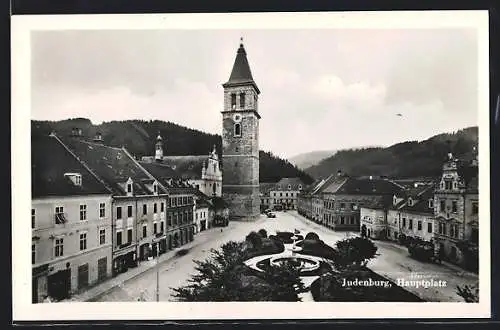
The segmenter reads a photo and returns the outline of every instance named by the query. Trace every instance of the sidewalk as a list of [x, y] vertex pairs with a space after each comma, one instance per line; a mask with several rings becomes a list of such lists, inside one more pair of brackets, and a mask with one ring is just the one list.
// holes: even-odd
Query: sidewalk
[[[149, 271], [154, 270], [157, 264], [157, 259], [152, 260], [149, 260], [140, 262], [137, 267], [128, 269], [127, 271], [116, 276], [108, 279], [103, 282], [91, 287], [87, 290], [78, 294], [74, 295], [70, 298], [60, 302], [89, 302], [95, 300], [100, 296]], [[220, 228], [215, 227], [196, 234], [194, 240], [184, 245], [160, 255], [158, 262], [160, 265], [174, 258], [179, 250], [189, 249], [203, 243], [212, 238], [209, 234], [220, 231]]]

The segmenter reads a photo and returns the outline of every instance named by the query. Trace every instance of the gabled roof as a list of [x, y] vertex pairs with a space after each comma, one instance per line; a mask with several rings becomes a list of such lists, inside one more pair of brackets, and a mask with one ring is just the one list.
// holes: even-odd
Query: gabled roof
[[379, 210], [388, 210], [392, 204], [392, 200], [391, 196], [387, 195], [384, 195], [383, 197], [377, 198], [370, 203], [366, 205], [361, 207], [361, 208]]
[[334, 193], [340, 194], [379, 195], [388, 195], [392, 196], [396, 193], [402, 189], [402, 187], [389, 180], [385, 179], [361, 179], [349, 177]]
[[222, 86], [226, 87], [235, 86], [247, 84], [252, 84], [259, 94], [260, 92], [253, 78], [247, 58], [245, 49], [242, 43], [241, 43], [237, 51], [237, 54], [233, 66], [229, 80]]
[[[418, 187], [422, 189], [416, 190], [419, 188], [414, 188], [401, 203], [397, 206], [399, 210], [407, 212], [412, 212], [432, 215], [434, 212], [434, 208], [429, 206], [429, 200], [434, 198], [434, 194], [436, 186], [434, 185], [430, 185], [425, 187]], [[409, 205], [409, 201], [411, 199], [413, 205]]]
[[[133, 181], [134, 195], [152, 195], [153, 191], [146, 186], [150, 181], [151, 175], [141, 167], [137, 161], [123, 148], [117, 148], [76, 138], [61, 139], [64, 143], [79, 159], [83, 163], [89, 167], [112, 190], [114, 195], [126, 196], [126, 192], [123, 186], [130, 177]], [[159, 193], [165, 193], [159, 186]]]
[[[32, 198], [55, 196], [68, 196], [79, 195], [102, 194], [110, 195], [111, 191], [80, 162], [75, 158], [55, 136], [38, 136], [31, 139], [31, 154]], [[68, 178], [63, 175], [66, 173], [76, 173], [80, 174], [82, 179], [80, 186], [76, 185]]]
[[197, 155], [193, 156], [189, 155], [190, 156], [164, 156], [161, 162], [163, 164], [169, 166], [178, 173], [184, 179], [201, 179], [202, 173], [202, 169], [204, 164], [207, 160], [209, 156], [201, 155]]

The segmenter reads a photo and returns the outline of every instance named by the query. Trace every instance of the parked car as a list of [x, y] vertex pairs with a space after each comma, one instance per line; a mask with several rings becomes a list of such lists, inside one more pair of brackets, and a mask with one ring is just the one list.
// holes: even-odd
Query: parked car
[[267, 215], [268, 218], [276, 218], [276, 217], [275, 213], [271, 212], [268, 212]]

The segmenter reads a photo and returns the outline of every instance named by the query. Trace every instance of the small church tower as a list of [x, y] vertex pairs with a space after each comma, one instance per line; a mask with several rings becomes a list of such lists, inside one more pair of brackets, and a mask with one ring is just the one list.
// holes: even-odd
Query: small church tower
[[155, 149], [155, 160], [158, 161], [162, 161], [163, 159], [163, 141], [161, 136], [159, 132], [156, 140]]
[[224, 89], [224, 108], [222, 112], [223, 127], [222, 132], [222, 155], [223, 179], [222, 192], [224, 200], [229, 204], [230, 219], [253, 220], [259, 216], [260, 210], [259, 185], [259, 121], [261, 117], [258, 111], [258, 98], [260, 91], [252, 76], [242, 38], [241, 40], [229, 80], [222, 85]]

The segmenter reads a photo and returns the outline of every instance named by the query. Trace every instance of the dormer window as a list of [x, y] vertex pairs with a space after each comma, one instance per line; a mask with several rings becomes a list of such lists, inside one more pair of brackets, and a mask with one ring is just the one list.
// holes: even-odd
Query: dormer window
[[408, 206], [413, 206], [413, 201], [410, 197], [408, 200]]
[[453, 189], [457, 189], [458, 188], [458, 184], [457, 181], [453, 181]]
[[127, 193], [132, 193], [132, 184], [128, 183], [130, 184], [127, 184]]
[[82, 184], [82, 178], [81, 174], [77, 173], [65, 173], [64, 176], [68, 178], [72, 181], [74, 185], [79, 186], [83, 185]]
[[299, 184], [298, 189], [301, 190], [302, 189], [302, 185]]
[[153, 186], [153, 190], [154, 194], [158, 194], [158, 187], [156, 183], [154, 183]]
[[288, 188], [289, 191], [291, 189], [291, 185], [289, 183]]
[[440, 189], [443, 190], [445, 189], [445, 185], [444, 181], [441, 181], [440, 184]]
[[429, 207], [430, 208], [434, 208], [434, 200], [433, 199], [429, 199], [428, 203]]

